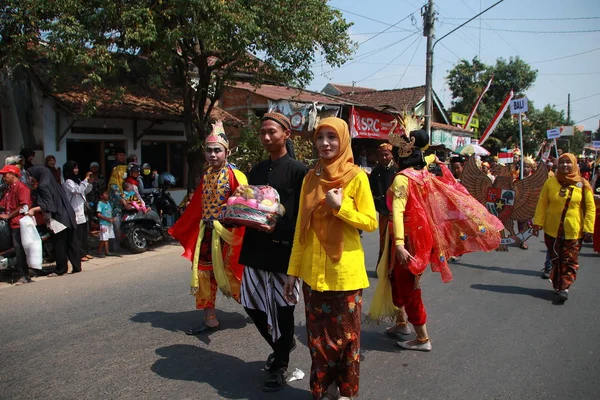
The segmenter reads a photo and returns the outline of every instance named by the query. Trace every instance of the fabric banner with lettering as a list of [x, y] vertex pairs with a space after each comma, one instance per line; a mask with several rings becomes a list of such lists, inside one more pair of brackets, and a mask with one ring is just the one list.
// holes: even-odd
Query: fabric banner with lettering
[[391, 123], [394, 120], [394, 116], [381, 112], [362, 109], [353, 107], [351, 111], [350, 124], [350, 131], [352, 138], [365, 138], [383, 140], [387, 140], [391, 129], [395, 125]]

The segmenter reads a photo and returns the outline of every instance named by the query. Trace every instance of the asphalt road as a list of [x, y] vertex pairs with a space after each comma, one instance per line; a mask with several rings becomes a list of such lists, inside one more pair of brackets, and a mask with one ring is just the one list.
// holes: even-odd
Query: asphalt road
[[[239, 305], [230, 299], [218, 298], [219, 316], [223, 329], [207, 337], [187, 337], [183, 331], [200, 323], [201, 313], [193, 309], [193, 299], [188, 293], [188, 262], [180, 257], [176, 249], [161, 249], [144, 258], [88, 270], [77, 275], [41, 280], [32, 284], [0, 288], [0, 399], [309, 399], [308, 376], [311, 361], [307, 350], [302, 306], [296, 309], [296, 331], [300, 344], [292, 354], [290, 369], [298, 368], [308, 374], [303, 380], [293, 382], [283, 392], [267, 395], [259, 389], [266, 373], [261, 370], [269, 350]], [[454, 281], [442, 285], [438, 275], [428, 272], [422, 279], [433, 351], [429, 353], [403, 351], [381, 333], [384, 327], [363, 325], [360, 398], [372, 399], [600, 399], [600, 322], [598, 315], [600, 260], [588, 245], [582, 250], [580, 275], [565, 306], [553, 305], [550, 282], [538, 278], [544, 257], [542, 241], [532, 237], [528, 251], [512, 247], [508, 253], [493, 252], [465, 255], [458, 264], [453, 264]], [[365, 313], [375, 288], [374, 268], [377, 242], [375, 233], [364, 236], [372, 286], [365, 291]]]

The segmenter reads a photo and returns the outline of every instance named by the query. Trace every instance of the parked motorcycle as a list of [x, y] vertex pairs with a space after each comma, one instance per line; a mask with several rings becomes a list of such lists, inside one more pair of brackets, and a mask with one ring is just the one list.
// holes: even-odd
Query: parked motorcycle
[[[22, 272], [15, 269], [16, 263], [16, 254], [12, 242], [12, 237], [9, 222], [5, 220], [0, 220], [0, 270], [4, 273], [13, 273], [13, 279], [15, 274], [19, 274]], [[55, 261], [54, 251], [54, 247], [51, 239], [51, 235], [47, 228], [43, 225], [38, 225], [37, 229], [42, 241], [43, 259], [45, 263], [50, 263]], [[49, 272], [46, 270], [35, 270], [41, 275]]]
[[176, 180], [172, 174], [168, 173], [162, 173], [159, 178], [160, 188], [148, 195], [143, 197], [146, 206], [152, 208], [148, 213], [138, 212], [134, 210], [124, 210], [121, 220], [121, 239], [129, 248], [132, 253], [141, 253], [147, 250], [148, 246], [153, 243], [171, 238], [166, 229], [163, 223], [163, 217], [169, 215], [174, 215], [177, 210], [177, 205], [167, 190], [171, 187], [175, 186]]

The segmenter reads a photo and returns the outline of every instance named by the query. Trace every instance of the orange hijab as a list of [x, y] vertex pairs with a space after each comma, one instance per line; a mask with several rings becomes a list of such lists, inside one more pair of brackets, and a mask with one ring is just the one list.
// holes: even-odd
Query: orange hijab
[[[343, 239], [341, 233], [344, 222], [333, 214], [332, 208], [327, 205], [325, 200], [326, 194], [330, 189], [343, 188], [362, 170], [355, 165], [350, 143], [350, 136], [348, 126], [344, 120], [333, 117], [323, 118], [316, 129], [313, 138], [315, 142], [319, 131], [325, 127], [331, 128], [336, 132], [340, 142], [339, 153], [332, 159], [320, 159], [314, 169], [310, 170], [306, 176], [304, 184], [305, 201], [301, 213], [301, 219], [300, 224], [301, 228], [300, 243], [304, 245], [307, 231], [312, 228], [329, 258], [334, 262], [339, 262], [343, 249]], [[320, 171], [319, 176], [316, 171]]]
[[560, 163], [560, 160], [567, 158], [572, 162], [573, 166], [572, 172], [568, 174], [561, 173], [558, 167], [555, 173], [555, 176], [561, 185], [576, 185], [577, 183], [581, 183], [590, 190], [592, 190], [590, 183], [580, 175], [580, 171], [577, 159], [574, 154], [568, 153], [563, 153], [559, 158], [558, 163]]

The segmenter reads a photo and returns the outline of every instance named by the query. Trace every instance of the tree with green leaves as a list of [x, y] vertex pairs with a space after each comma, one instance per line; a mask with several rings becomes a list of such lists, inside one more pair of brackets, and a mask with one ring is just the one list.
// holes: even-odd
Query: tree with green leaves
[[[38, 56], [43, 55], [49, 59], [55, 78], [75, 76], [89, 87], [103, 86], [110, 76], [123, 71], [129, 72], [137, 61], [143, 60], [148, 72], [148, 82], [181, 91], [185, 129], [189, 149], [188, 162], [193, 177], [201, 157], [200, 145], [209, 128], [210, 114], [227, 84], [242, 79], [258, 83], [265, 80], [303, 86], [312, 79], [311, 66], [319, 52], [324, 62], [332, 66], [339, 66], [349, 58], [355, 47], [348, 34], [349, 23], [342, 18], [341, 12], [330, 7], [322, 0], [305, 0], [300, 2], [291, 0], [178, 0], [166, 1], [144, 0], [92, 0], [83, 2], [71, 0], [6, 0], [0, 10], [6, 13], [9, 28], [0, 28], [0, 61], [5, 65], [17, 59], [27, 65], [31, 57], [23, 50], [28, 48]], [[27, 36], [16, 40], [25, 31]]]

